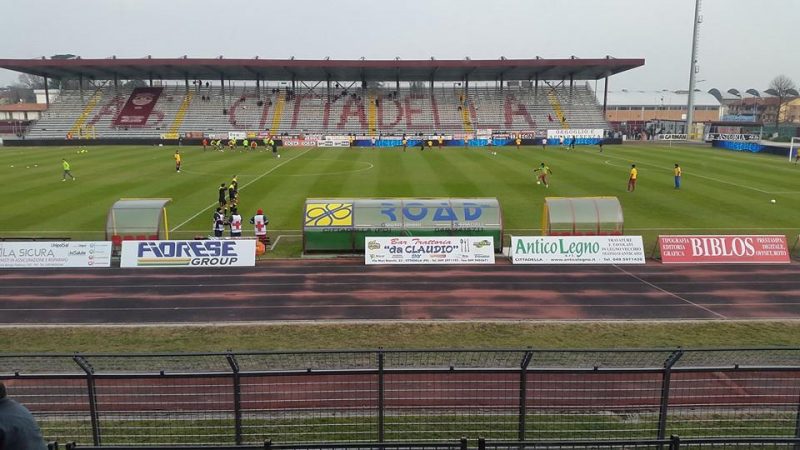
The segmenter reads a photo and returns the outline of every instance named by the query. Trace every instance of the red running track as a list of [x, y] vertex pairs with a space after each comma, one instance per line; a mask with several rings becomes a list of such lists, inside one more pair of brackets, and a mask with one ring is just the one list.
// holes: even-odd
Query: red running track
[[672, 266], [651, 262], [643, 266], [513, 266], [504, 261], [492, 266], [367, 266], [357, 259], [331, 260], [272, 260], [253, 268], [213, 269], [0, 270], [0, 324], [97, 323], [185, 323], [296, 320], [403, 320], [426, 319], [459, 320], [632, 320], [719, 319], [800, 319], [800, 264], [780, 265], [735, 265]]

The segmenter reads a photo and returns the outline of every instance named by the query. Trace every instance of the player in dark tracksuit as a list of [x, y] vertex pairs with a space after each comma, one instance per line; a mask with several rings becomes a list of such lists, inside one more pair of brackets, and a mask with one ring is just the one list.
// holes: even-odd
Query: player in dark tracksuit
[[218, 205], [220, 208], [224, 208], [226, 205], [226, 188], [225, 183], [222, 183], [219, 188]]

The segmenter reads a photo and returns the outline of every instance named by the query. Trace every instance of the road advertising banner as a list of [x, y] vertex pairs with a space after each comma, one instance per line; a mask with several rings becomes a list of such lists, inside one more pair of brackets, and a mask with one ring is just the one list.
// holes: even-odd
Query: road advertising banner
[[466, 237], [365, 237], [365, 261], [366, 265], [389, 264], [418, 264], [422, 265], [439, 264], [494, 264], [494, 248], [493, 237], [489, 236], [483, 237], [470, 236]]
[[63, 241], [61, 242], [0, 242], [0, 268], [64, 268], [97, 267], [110, 267], [112, 248], [111, 242], [104, 241], [100, 242], [88, 241]]
[[347, 136], [326, 136], [316, 141], [316, 144], [318, 147], [331, 148], [350, 147], [350, 138]]
[[282, 141], [284, 147], [293, 147], [308, 146], [310, 147], [317, 146], [319, 141], [316, 139], [291, 138], [287, 139], [285, 137]]
[[645, 259], [642, 236], [528, 236], [518, 237], [513, 235], [511, 239], [510, 256], [513, 264], [612, 264], [616, 265], [631, 264], [645, 264]]
[[239, 240], [199, 240], [177, 241], [123, 241], [120, 266], [124, 268], [181, 267], [251, 267], [255, 266], [256, 241], [251, 239], [241, 239]]
[[563, 137], [566, 139], [570, 139], [574, 137], [578, 139], [598, 139], [603, 138], [604, 133], [604, 129], [547, 129], [547, 139], [557, 139]]
[[663, 263], [766, 263], [781, 264], [790, 263], [790, 255], [785, 235], [665, 235], [659, 237], [660, 252]]
[[122, 127], [126, 126], [139, 127], [144, 127], [156, 104], [161, 94], [163, 89], [159, 87], [144, 87], [140, 88], [135, 88], [112, 124]]

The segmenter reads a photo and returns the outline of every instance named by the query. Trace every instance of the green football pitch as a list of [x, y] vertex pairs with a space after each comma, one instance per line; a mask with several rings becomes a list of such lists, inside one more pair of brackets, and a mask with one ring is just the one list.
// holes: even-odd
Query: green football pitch
[[[623, 204], [626, 234], [643, 235], [649, 247], [659, 234], [786, 234], [791, 245], [800, 231], [800, 210], [795, 199], [800, 193], [800, 167], [789, 162], [787, 157], [733, 152], [700, 146], [623, 145], [606, 146], [602, 154], [595, 145], [569, 150], [554, 147], [492, 148], [447, 148], [443, 150], [355, 149], [282, 148], [279, 160], [267, 152], [203, 151], [202, 147], [180, 147], [184, 162], [181, 173], [175, 173], [173, 155], [177, 147], [135, 146], [92, 146], [83, 154], [74, 147], [0, 148], [0, 178], [6, 198], [0, 223], [0, 237], [66, 237], [89, 240], [104, 239], [104, 227], [108, 209], [118, 198], [165, 197], [173, 199], [169, 207], [170, 238], [190, 238], [211, 233], [211, 217], [217, 201], [219, 185], [237, 175], [240, 188], [240, 211], [246, 220], [261, 207], [269, 217], [272, 237], [284, 235], [274, 254], [282, 257], [299, 255], [303, 201], [309, 197], [497, 197], [502, 205], [506, 234], [528, 235], [540, 233], [542, 207], [545, 196], [617, 196]], [[544, 161], [553, 171], [550, 188], [536, 184], [533, 169]], [[630, 165], [634, 162], [639, 170], [639, 181], [635, 193], [625, 192]], [[683, 189], [673, 189], [672, 167], [679, 162], [683, 170]], [[61, 158], [69, 160], [76, 181], [62, 181]]]

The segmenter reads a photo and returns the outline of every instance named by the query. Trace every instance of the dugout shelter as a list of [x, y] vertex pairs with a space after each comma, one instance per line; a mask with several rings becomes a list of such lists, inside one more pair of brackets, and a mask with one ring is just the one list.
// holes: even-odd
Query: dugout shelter
[[502, 211], [497, 198], [391, 198], [331, 199], [307, 198], [303, 210], [303, 253], [325, 252], [338, 253], [359, 253], [364, 251], [365, 237], [393, 237], [480, 236], [493, 237], [495, 252], [501, 252], [503, 229]]
[[583, 236], [622, 235], [624, 230], [624, 219], [621, 205], [617, 197], [546, 197], [543, 208], [543, 222], [542, 226], [543, 234], [549, 236]]
[[120, 247], [123, 240], [164, 240], [169, 238], [167, 206], [173, 199], [167, 198], [122, 198], [115, 202], [109, 210], [107, 218], [106, 231], [106, 240], [111, 240], [114, 247]]

